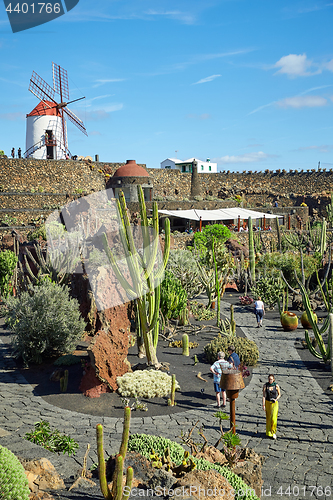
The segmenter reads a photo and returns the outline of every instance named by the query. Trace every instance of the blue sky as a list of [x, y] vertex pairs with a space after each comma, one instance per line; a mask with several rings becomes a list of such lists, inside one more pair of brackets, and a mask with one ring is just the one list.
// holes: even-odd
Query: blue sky
[[333, 47], [332, 40], [333, 2], [318, 0], [287, 1], [282, 0], [176, 0], [80, 0], [79, 4], [67, 14], [42, 26], [12, 34], [3, 2], [0, 6], [0, 90], [1, 98], [0, 121], [0, 147], [9, 155], [12, 147], [25, 149], [25, 117], [39, 102], [28, 90], [29, 80], [33, 70], [52, 85], [52, 60], [67, 70], [69, 76], [70, 96], [73, 100], [83, 95], [87, 98], [68, 107], [85, 122], [88, 138], [68, 123], [69, 148], [73, 154], [99, 156], [101, 161], [120, 162], [133, 159], [152, 168], [160, 168], [160, 162], [169, 157], [210, 159], [218, 162], [218, 170], [312, 169], [320, 162], [323, 168], [333, 168]]

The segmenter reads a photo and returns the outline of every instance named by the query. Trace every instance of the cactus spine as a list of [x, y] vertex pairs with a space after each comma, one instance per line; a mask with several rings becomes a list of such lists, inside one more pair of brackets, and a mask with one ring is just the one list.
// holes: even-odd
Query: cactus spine
[[250, 271], [251, 279], [252, 283], [255, 283], [255, 260], [254, 241], [253, 232], [252, 219], [253, 218], [249, 217], [248, 222], [248, 228], [249, 248], [249, 259]]
[[182, 355], [187, 356], [189, 356], [189, 339], [188, 334], [184, 333], [182, 337]]
[[68, 383], [68, 377], [69, 373], [67, 369], [66, 371], [65, 369], [63, 377], [60, 378], [60, 390], [65, 393], [67, 391]]
[[96, 425], [97, 441], [98, 467], [99, 473], [100, 488], [103, 495], [106, 500], [125, 500], [128, 498], [131, 487], [133, 476], [133, 469], [128, 466], [126, 473], [126, 488], [123, 493], [122, 479], [123, 473], [123, 464], [127, 450], [129, 433], [131, 411], [129, 407], [125, 407], [124, 412], [124, 423], [121, 447], [119, 453], [116, 458], [116, 465], [112, 481], [112, 489], [109, 488], [106, 477], [106, 467], [104, 455], [103, 440], [103, 426], [100, 424]]
[[136, 298], [140, 323], [148, 364], [159, 366], [156, 354], [156, 350], [158, 339], [160, 295], [160, 285], [168, 259], [170, 250], [170, 219], [165, 219], [165, 242], [162, 261], [157, 270], [155, 269], [159, 238], [158, 237], [158, 211], [157, 202], [153, 203], [153, 225], [154, 237], [152, 242], [150, 238], [146, 209], [142, 187], [138, 185], [138, 191], [141, 219], [141, 230], [143, 245], [143, 254], [141, 255], [136, 248], [128, 214], [124, 194], [120, 191], [117, 203], [117, 208], [120, 227], [120, 236], [132, 283], [130, 284], [118, 266], [114, 255], [109, 247], [106, 235], [102, 235], [103, 246], [115, 274], [130, 299]]

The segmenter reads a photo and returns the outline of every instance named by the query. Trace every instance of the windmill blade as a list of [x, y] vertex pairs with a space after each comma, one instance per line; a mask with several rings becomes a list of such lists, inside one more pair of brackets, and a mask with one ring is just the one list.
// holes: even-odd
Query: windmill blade
[[82, 121], [71, 111], [67, 108], [63, 108], [63, 112], [67, 115], [69, 120], [75, 125], [78, 126], [76, 127], [87, 136], [88, 136], [86, 129]]
[[58, 65], [52, 62], [53, 76], [53, 83], [54, 89], [61, 97], [61, 101], [69, 101], [69, 94], [68, 77], [67, 70], [66, 70], [62, 68]]
[[55, 92], [53, 88], [46, 83], [35, 71], [33, 71], [32, 76], [30, 80], [29, 89], [32, 93], [42, 101], [48, 100], [52, 101], [56, 103], [54, 96], [55, 96]]

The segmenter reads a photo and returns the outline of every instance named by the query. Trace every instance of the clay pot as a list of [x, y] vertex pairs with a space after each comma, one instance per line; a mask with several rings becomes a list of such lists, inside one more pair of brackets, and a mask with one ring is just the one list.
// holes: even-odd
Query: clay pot
[[296, 329], [298, 325], [298, 317], [297, 315], [293, 313], [288, 311], [284, 311], [281, 315], [280, 320], [283, 327], [284, 331], [292, 331]]
[[[300, 319], [302, 325], [304, 329], [312, 329], [312, 327], [307, 315], [307, 313], [308, 312], [304, 311]], [[313, 312], [314, 317], [315, 319], [316, 324], [318, 320], [318, 319], [316, 314]]]

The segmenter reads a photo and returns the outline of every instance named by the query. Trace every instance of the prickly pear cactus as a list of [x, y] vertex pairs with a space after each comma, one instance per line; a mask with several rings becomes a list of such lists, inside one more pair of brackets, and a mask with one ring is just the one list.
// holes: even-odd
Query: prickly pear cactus
[[30, 492], [28, 485], [28, 481], [23, 467], [15, 455], [8, 449], [0, 445], [0, 500], [28, 500]]

